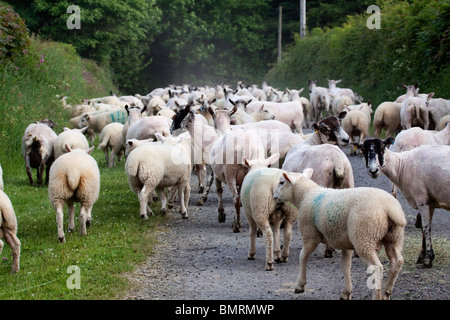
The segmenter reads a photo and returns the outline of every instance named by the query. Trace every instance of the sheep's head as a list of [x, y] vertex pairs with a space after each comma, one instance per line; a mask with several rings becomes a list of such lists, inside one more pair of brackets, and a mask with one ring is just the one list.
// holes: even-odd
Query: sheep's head
[[273, 197], [277, 203], [288, 202], [292, 202], [294, 199], [293, 191], [293, 187], [299, 180], [304, 179], [311, 179], [313, 173], [313, 169], [307, 168], [301, 173], [297, 173], [291, 172], [287, 173], [283, 173], [280, 179], [277, 187], [274, 192]]
[[347, 113], [346, 111], [342, 111], [338, 116], [333, 116], [325, 118], [316, 123], [312, 125], [313, 129], [318, 133], [323, 144], [324, 143], [345, 146], [349, 145], [349, 137], [347, 133], [343, 129], [341, 126], [341, 120], [344, 119]]
[[368, 170], [368, 174], [374, 179], [378, 178], [381, 173], [381, 169], [385, 166], [384, 155], [385, 157], [385, 150], [388, 146], [394, 142], [394, 138], [389, 137], [384, 140], [376, 139], [366, 139], [363, 144], [361, 150], [363, 154], [366, 166]]
[[172, 119], [172, 124], [170, 128], [170, 132], [171, 134], [176, 130], [181, 128], [181, 124], [183, 120], [189, 113], [193, 104], [191, 103], [182, 109], [178, 110]]

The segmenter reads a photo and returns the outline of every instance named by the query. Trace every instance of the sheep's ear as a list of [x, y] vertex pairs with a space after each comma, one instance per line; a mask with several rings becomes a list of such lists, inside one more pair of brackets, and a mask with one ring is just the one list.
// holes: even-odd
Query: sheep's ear
[[250, 167], [250, 165], [247, 159], [247, 158], [244, 157], [243, 160], [243, 162], [246, 167]]
[[163, 142], [167, 139], [158, 132], [155, 133], [155, 134], [155, 138], [156, 137], [158, 141]]
[[395, 140], [395, 138], [393, 137], [389, 137], [385, 138], [382, 142], [382, 143], [384, 146], [385, 147], [390, 146], [388, 145], [394, 144]]
[[234, 106], [230, 113], [229, 114], [231, 117], [237, 110], [237, 106]]
[[67, 151], [67, 152], [71, 152], [72, 150], [66, 143], [64, 146]]
[[127, 140], [127, 143], [126, 141], [127, 145], [132, 146], [133, 145], [133, 141], [131, 140]]
[[347, 112], [345, 111], [343, 111], [339, 113], [338, 117], [340, 120], [344, 119], [347, 114]]
[[91, 154], [95, 147], [96, 146], [93, 146], [87, 150], [86, 151], [87, 154]]
[[[265, 104], [262, 104], [259, 110], [261, 113], [263, 111], [264, 105]], [[245, 107], [246, 107], [246, 106], [245, 105]]]
[[64, 126], [63, 131], [69, 131], [72, 129], [70, 129], [66, 127], [65, 128]]
[[434, 92], [430, 92], [432, 93], [429, 93], [426, 99], [428, 101], [436, 94]]
[[291, 184], [292, 184], [292, 181], [287, 174], [288, 173], [283, 173], [283, 176], [285, 180]]
[[312, 125], [312, 129], [313, 128], [315, 132], [318, 132], [320, 128], [320, 127], [317, 123], [313, 123]]
[[125, 110], [127, 111], [127, 115], [129, 115], [129, 107], [127, 103], [125, 106]]
[[215, 112], [211, 106], [210, 105], [207, 109], [208, 113], [211, 114], [212, 117], [214, 118], [216, 114], [215, 113]]
[[268, 167], [269, 166], [276, 162], [276, 160], [277, 162], [280, 156], [280, 153], [274, 153], [274, 154], [270, 156], [270, 157], [266, 159], [266, 163]]
[[299, 95], [304, 89], [305, 88], [300, 88], [302, 89], [298, 90]]
[[85, 133], [88, 128], [88, 126], [81, 128], [80, 131], [81, 133]]
[[217, 100], [218, 99], [214, 98], [210, 100], [209, 99], [208, 103], [211, 104], [215, 103]]
[[302, 173], [306, 178], [311, 179], [312, 175], [314, 170], [311, 168], [306, 168]]
[[147, 112], [147, 106], [146, 104], [142, 110], [141, 109], [141, 114], [145, 112], [146, 110]]
[[232, 100], [230, 98], [228, 99], [230, 103], [234, 106], [236, 106], [236, 103]]

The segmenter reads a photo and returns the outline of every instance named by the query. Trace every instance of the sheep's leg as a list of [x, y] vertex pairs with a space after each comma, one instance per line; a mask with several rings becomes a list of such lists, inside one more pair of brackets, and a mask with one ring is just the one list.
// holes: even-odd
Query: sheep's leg
[[87, 228], [90, 227], [92, 221], [92, 217], [91, 213], [92, 211], [92, 206], [88, 208], [87, 213], [86, 222], [86, 226]]
[[382, 298], [381, 287], [383, 275], [383, 267], [381, 263], [375, 250], [369, 250], [361, 250], [361, 252], [358, 252], [360, 256], [369, 268], [372, 268], [373, 273], [368, 280], [367, 284], [373, 288], [373, 295], [372, 300], [381, 300]]
[[267, 220], [262, 227], [263, 233], [265, 239], [266, 245], [266, 270], [268, 271], [272, 271], [273, 269], [273, 264], [274, 260], [273, 255], [273, 244], [274, 238], [273, 234], [272, 229], [269, 222]]
[[42, 186], [43, 179], [43, 175], [45, 170], [45, 163], [41, 163], [37, 170], [37, 186]]
[[281, 257], [280, 238], [280, 227], [283, 220], [279, 220], [281, 221], [276, 221], [273, 225], [272, 231], [273, 233], [273, 243], [274, 261], [277, 263], [281, 263]]
[[211, 169], [210, 173], [210, 177], [208, 180], [208, 184], [207, 182], [206, 187], [203, 193], [201, 198], [198, 200], [197, 204], [198, 206], [202, 206], [204, 202], [206, 202], [208, 197], [211, 186], [214, 181], [214, 174]]
[[353, 290], [352, 286], [351, 277], [351, 266], [352, 256], [353, 250], [342, 250], [341, 265], [344, 277], [344, 289], [341, 295], [341, 300], [351, 300], [351, 295]]
[[4, 231], [4, 238], [7, 243], [8, 243], [12, 250], [13, 259], [11, 272], [14, 273], [18, 272], [20, 269], [20, 248], [21, 244], [19, 240], [16, 235], [11, 230], [7, 229], [3, 229]]
[[309, 256], [316, 248], [319, 245], [320, 241], [316, 241], [316, 239], [303, 239], [303, 248], [301, 249], [300, 256], [300, 265], [299, 274], [296, 286], [295, 287], [295, 293], [303, 293], [307, 281], [306, 274], [306, 266], [307, 260]]
[[256, 249], [256, 237], [257, 225], [253, 218], [250, 215], [246, 214], [247, 219], [249, 224], [250, 244], [250, 247], [248, 255], [248, 260], [253, 260], [255, 259]]
[[105, 146], [105, 148], [103, 150], [105, 158], [106, 166], [109, 167], [110, 167], [110, 163], [109, 150], [108, 146]]
[[390, 267], [383, 293], [383, 299], [385, 300], [389, 299], [393, 289], [396, 280], [402, 268], [404, 261], [401, 251], [401, 246], [397, 244], [387, 243], [385, 246], [385, 252], [389, 259], [390, 263]]
[[198, 192], [200, 193], [204, 193], [206, 174], [206, 166], [203, 164], [197, 164], [196, 167], [196, 173], [198, 178], [199, 184], [199, 188]]
[[26, 154], [25, 160], [26, 164], [26, 170], [30, 185], [33, 186], [33, 181], [31, 169], [30, 163], [30, 159], [29, 154]]
[[281, 262], [288, 262], [290, 244], [292, 237], [292, 230], [294, 222], [289, 219], [284, 219], [285, 223], [284, 228], [284, 237], [283, 246], [281, 254]]
[[0, 227], [0, 253], [1, 255], [4, 245], [3, 241], [1, 240], [3, 237], [2, 229]]
[[60, 243], [64, 243], [65, 241], [65, 237], [63, 227], [63, 202], [56, 204], [56, 212], [57, 228], [57, 232]]
[[153, 191], [153, 188], [149, 188], [148, 186], [144, 185], [142, 189], [140, 191], [138, 195], [140, 204], [140, 216], [145, 220], [149, 219], [148, 218], [147, 211], [148, 208], [153, 217], [154, 214], [152, 210], [148, 207], [148, 203], [151, 198], [151, 195]]
[[80, 235], [84, 236], [87, 235], [86, 224], [88, 213], [89, 209], [83, 204], [81, 204], [80, 212], [79, 216], [80, 230]]
[[160, 214], [163, 216], [165, 216], [167, 211], [167, 199], [164, 192], [164, 188], [162, 187], [157, 187], [156, 190], [157, 193], [161, 203], [161, 207]]
[[190, 189], [188, 185], [189, 184], [179, 184], [178, 187], [179, 200], [180, 204], [180, 209], [179, 211], [182, 216], [183, 219], [187, 219], [188, 218], [187, 209], [187, 205], [186, 198], [187, 200], [190, 193]]
[[75, 209], [74, 205], [72, 201], [68, 201], [67, 204], [68, 208], [69, 224], [69, 232], [74, 231], [75, 229]]
[[224, 211], [223, 202], [223, 197], [222, 199], [223, 191], [223, 186], [221, 181], [217, 178], [215, 178], [215, 182], [216, 190], [218, 198], [218, 219], [219, 223], [222, 223], [226, 221], [226, 215]]
[[432, 247], [431, 230], [431, 224], [434, 212], [434, 208], [432, 208], [426, 203], [422, 203], [424, 204], [419, 205], [419, 210], [420, 214], [422, 231], [422, 235], [423, 239], [421, 252], [417, 261], [417, 263], [423, 263], [424, 267], [431, 268], [432, 266], [432, 262], [434, 258], [434, 252]]
[[178, 193], [178, 189], [174, 187], [170, 187], [168, 191], [169, 195], [169, 197], [168, 208], [171, 209], [173, 208], [175, 199]]

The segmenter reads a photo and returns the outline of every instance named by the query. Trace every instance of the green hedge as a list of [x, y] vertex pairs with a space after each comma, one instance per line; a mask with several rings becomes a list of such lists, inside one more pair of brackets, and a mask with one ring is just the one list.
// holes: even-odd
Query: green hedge
[[283, 88], [307, 88], [308, 80], [318, 80], [318, 85], [327, 87], [327, 79], [343, 79], [341, 87], [349, 87], [377, 105], [384, 101], [391, 101], [404, 92], [403, 83], [418, 83], [422, 92], [435, 92], [437, 97], [450, 98], [450, 26], [450, 1], [377, 1], [381, 11], [381, 29], [367, 29], [368, 13], [349, 17], [344, 25], [330, 29], [313, 29], [305, 39], [296, 38], [295, 44], [285, 49], [284, 59], [268, 72], [266, 79], [270, 84]]

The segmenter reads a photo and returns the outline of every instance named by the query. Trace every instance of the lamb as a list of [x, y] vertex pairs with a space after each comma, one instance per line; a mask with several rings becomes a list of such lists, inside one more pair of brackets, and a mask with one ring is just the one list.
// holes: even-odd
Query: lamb
[[386, 137], [394, 135], [398, 133], [402, 129], [400, 115], [401, 103], [391, 102], [383, 102], [376, 108], [373, 119], [374, 135], [378, 139], [380, 136], [381, 130], [386, 130], [385, 135]]
[[267, 120], [271, 120], [275, 119], [275, 115], [274, 115], [264, 108], [264, 105], [261, 105], [261, 107], [253, 112], [251, 113], [247, 113], [244, 109], [240, 108], [238, 108], [231, 119], [231, 123], [237, 125], [255, 122]]
[[21, 243], [17, 236], [18, 225], [16, 215], [12, 204], [8, 196], [0, 189], [0, 253], [1, 255], [4, 245], [2, 238], [6, 241], [11, 248], [13, 257], [11, 273], [15, 273], [19, 272], [20, 268], [20, 251]]
[[290, 126], [291, 130], [298, 133], [303, 134], [302, 130], [303, 124], [303, 106], [301, 100], [296, 100], [288, 102], [280, 102], [260, 101], [252, 102], [248, 104], [244, 107], [244, 110], [249, 113], [252, 113], [264, 106], [264, 110], [266, 110], [275, 116], [274, 120], [277, 120], [286, 124]]
[[416, 226], [421, 227], [423, 236], [422, 247], [417, 263], [422, 263], [426, 267], [432, 267], [432, 262], [434, 258], [434, 253], [432, 248], [431, 233], [431, 227], [432, 219], [435, 208], [442, 208], [446, 210], [450, 210], [450, 188], [448, 188], [448, 181], [450, 181], [450, 165], [448, 161], [450, 154], [450, 146], [442, 145], [423, 145], [406, 152], [398, 153], [390, 151], [387, 146], [391, 144], [393, 139], [389, 137], [384, 140], [376, 139], [368, 139], [364, 142], [363, 149], [366, 166], [371, 177], [375, 179], [379, 176], [381, 172], [385, 174], [391, 182], [395, 184], [400, 190], [402, 194], [412, 208], [420, 210], [417, 218]]
[[55, 160], [68, 151], [69, 150], [65, 147], [66, 143], [70, 149], [75, 149], [77, 148], [85, 150], [89, 148], [89, 144], [86, 138], [83, 133], [87, 130], [88, 126], [81, 129], [70, 129], [65, 127], [61, 133], [56, 137], [54, 144], [54, 154]]
[[215, 182], [218, 198], [218, 215], [219, 222], [225, 222], [226, 216], [224, 212], [222, 197], [223, 190], [222, 183], [225, 182], [232, 195], [235, 211], [235, 216], [232, 224], [233, 232], [240, 232], [241, 225], [240, 220], [240, 209], [241, 205], [240, 198], [240, 191], [243, 180], [248, 170], [243, 164], [243, 157], [249, 160], [257, 158], [262, 158], [264, 154], [264, 150], [258, 134], [254, 129], [235, 129], [225, 131], [214, 143], [211, 150], [210, 155], [211, 168], [214, 174]]
[[42, 186], [42, 176], [45, 169], [46, 173], [45, 184], [48, 184], [49, 175], [49, 171], [55, 157], [54, 148], [55, 141], [57, 137], [56, 133], [51, 128], [54, 124], [51, 120], [30, 124], [26, 129], [22, 138], [22, 154], [25, 160], [26, 170], [30, 185], [33, 186], [34, 182], [32, 177], [31, 168], [37, 168], [37, 186]]
[[[369, 128], [371, 121], [371, 117], [372, 109], [370, 101], [368, 103], [364, 103], [359, 105], [351, 106], [347, 106], [344, 110], [348, 111], [346, 117], [342, 121], [342, 126], [345, 132], [349, 135], [350, 139], [350, 143], [356, 147], [351, 150], [350, 155], [356, 154], [356, 150], [361, 147], [364, 140], [369, 134]], [[358, 142], [354, 138], [355, 136], [358, 137]], [[360, 156], [362, 156], [362, 152], [360, 152]]]
[[78, 128], [82, 128], [86, 126], [93, 129], [95, 133], [100, 133], [107, 124], [114, 122], [118, 122], [124, 124], [127, 119], [127, 114], [125, 110], [117, 110], [119, 111], [105, 112], [100, 114], [92, 115], [87, 114], [83, 115], [83, 116], [78, 124]]
[[126, 159], [128, 156], [133, 150], [142, 145], [148, 143], [161, 143], [160, 141], [154, 142], [153, 141], [155, 140], [153, 138], [142, 140], [133, 139], [128, 139], [125, 145], [125, 152], [124, 152]]
[[[244, 164], [250, 168], [243, 181], [240, 196], [244, 212], [249, 223], [250, 229], [250, 248], [248, 256], [248, 260], [254, 260], [256, 251], [255, 244], [257, 229], [262, 230], [266, 244], [266, 270], [269, 271], [273, 270], [273, 262], [287, 262], [289, 254], [289, 249], [292, 233], [292, 227], [296, 220], [297, 210], [288, 204], [277, 205], [272, 196], [275, 189], [281, 176], [284, 171], [276, 168], [266, 168], [278, 160], [279, 154], [276, 153], [266, 159], [262, 159], [248, 160], [244, 158]], [[284, 219], [284, 240], [282, 253], [280, 250], [280, 225]]]
[[433, 92], [427, 96], [427, 100], [420, 97], [410, 97], [406, 98], [403, 102], [400, 110], [400, 114], [401, 124], [403, 129], [408, 129], [412, 127], [418, 126], [426, 130], [429, 128], [429, 110], [427, 106], [428, 102], [434, 94]]
[[165, 116], [151, 116], [147, 117], [144, 117], [130, 124], [127, 131], [126, 136], [126, 140], [133, 139], [143, 140], [150, 138], [155, 138], [156, 131], [166, 137], [170, 136], [170, 127]]
[[145, 219], [148, 219], [148, 213], [154, 214], [149, 205], [153, 191], [156, 190], [161, 201], [161, 214], [165, 215], [167, 201], [163, 188], [175, 186], [178, 190], [180, 205], [180, 212], [184, 220], [188, 218], [187, 208], [190, 195], [190, 180], [192, 168], [191, 161], [191, 143], [189, 133], [184, 133], [175, 138], [173, 137], [165, 139], [164, 137], [158, 136], [164, 140], [162, 144], [155, 144], [147, 143], [133, 150], [129, 155], [125, 164], [125, 169], [131, 190], [138, 195], [140, 204], [140, 216]]
[[90, 227], [92, 218], [91, 213], [92, 209], [99, 196], [100, 184], [100, 173], [97, 163], [94, 158], [89, 155], [95, 147], [86, 150], [76, 149], [72, 149], [68, 144], [64, 144], [67, 152], [56, 159], [50, 170], [50, 178], [48, 190], [48, 194], [50, 202], [56, 211], [57, 228], [58, 238], [61, 243], [65, 243], [65, 236], [63, 228], [63, 207], [65, 202], [67, 204], [69, 213], [69, 231], [75, 231], [74, 210], [74, 202], [81, 202], [79, 218], [81, 235], [87, 235], [86, 227]]
[[115, 159], [117, 155], [119, 163], [124, 153], [124, 147], [122, 143], [122, 133], [124, 125], [118, 122], [114, 122], [109, 124], [104, 127], [100, 134], [98, 148], [104, 151], [105, 158], [107, 167], [111, 167], [115, 166]]
[[[309, 256], [321, 242], [334, 248], [342, 250], [341, 264], [344, 276], [344, 289], [341, 295], [341, 299], [347, 300], [352, 298], [352, 287], [350, 271], [352, 254], [353, 250], [362, 258], [366, 265], [376, 271], [373, 299], [389, 299], [396, 281], [404, 262], [402, 255], [406, 220], [405, 215], [399, 202], [385, 191], [380, 189], [364, 187], [338, 190], [321, 187], [310, 179], [313, 173], [312, 169], [308, 168], [301, 173], [283, 173], [275, 190], [273, 196], [277, 203], [292, 202], [298, 209], [298, 224], [302, 239], [303, 245], [300, 255], [300, 267], [298, 280], [295, 289], [296, 294], [304, 292], [306, 283], [306, 264]], [[382, 290], [381, 283], [383, 276], [383, 266], [378, 257], [377, 252], [383, 244], [390, 263], [388, 278]]]
[[314, 121], [318, 122], [322, 116], [322, 112], [325, 112], [325, 116], [328, 116], [330, 108], [332, 102], [327, 88], [316, 86], [317, 81], [309, 80], [308, 87], [309, 85], [310, 99], [312, 110], [312, 114]]

